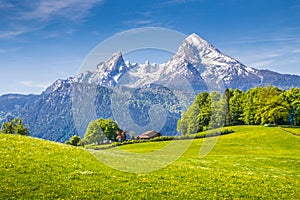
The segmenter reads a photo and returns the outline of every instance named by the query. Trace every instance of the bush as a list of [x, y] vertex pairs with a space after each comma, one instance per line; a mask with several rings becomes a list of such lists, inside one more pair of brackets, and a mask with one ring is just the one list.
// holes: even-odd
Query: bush
[[224, 129], [218, 129], [202, 132], [195, 134], [179, 136], [162, 136], [153, 138], [148, 140], [142, 139], [128, 140], [121, 142], [113, 142], [110, 146], [100, 147], [99, 145], [94, 147], [87, 147], [89, 148], [97, 150], [110, 148], [114, 147], [119, 146], [130, 144], [140, 143], [149, 142], [158, 142], [163, 141], [178, 140], [197, 139], [199, 138], [210, 137], [228, 134], [234, 132], [233, 130], [226, 128]]
[[207, 131], [206, 132], [202, 132], [195, 134], [188, 135], [176, 136], [164, 136], [156, 137], [149, 140], [152, 142], [162, 141], [177, 140], [196, 139], [200, 138], [209, 137], [210, 137], [232, 133], [235, 132], [231, 129], [226, 128], [221, 130], [220, 129]]
[[10, 121], [2, 123], [2, 128], [1, 132], [7, 134], [13, 134], [26, 135], [26, 136], [30, 135], [28, 128], [23, 125], [23, 120], [18, 118], [16, 118]]
[[76, 146], [83, 146], [83, 144], [80, 137], [76, 135], [75, 135], [71, 137], [69, 141], [66, 141], [66, 144]]

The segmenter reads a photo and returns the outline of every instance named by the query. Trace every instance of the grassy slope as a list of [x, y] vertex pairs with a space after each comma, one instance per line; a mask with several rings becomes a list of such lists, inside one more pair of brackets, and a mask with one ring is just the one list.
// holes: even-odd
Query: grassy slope
[[289, 130], [297, 134], [300, 134], [300, 128], [287, 128], [287, 130]]
[[[195, 140], [185, 154], [174, 163], [160, 170], [145, 174], [133, 174], [114, 170], [98, 162], [93, 155], [83, 149], [31, 138], [0, 134], [0, 161], [0, 199], [19, 198], [29, 199], [35, 198], [87, 199], [91, 198], [102, 199], [171, 199], [188, 199], [237, 198], [255, 198], [300, 199], [300, 180], [300, 138], [276, 128], [250, 126], [246, 127], [232, 127], [236, 133], [220, 137], [217, 144], [207, 157], [202, 158], [198, 156], [203, 139]], [[159, 142], [155, 143], [145, 143], [121, 146], [121, 149], [137, 152], [152, 151], [161, 147], [169, 142]], [[114, 149], [109, 149], [102, 152], [109, 153]]]
[[300, 127], [295, 128], [297, 127], [286, 127], [282, 128], [282, 129], [287, 131], [295, 135], [300, 136]]

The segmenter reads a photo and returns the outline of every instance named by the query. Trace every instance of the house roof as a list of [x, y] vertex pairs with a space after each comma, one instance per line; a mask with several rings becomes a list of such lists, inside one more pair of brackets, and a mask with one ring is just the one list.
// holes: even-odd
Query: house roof
[[138, 138], [145, 139], [149, 139], [157, 136], [159, 133], [153, 130], [149, 130], [151, 131], [148, 131], [138, 136]]

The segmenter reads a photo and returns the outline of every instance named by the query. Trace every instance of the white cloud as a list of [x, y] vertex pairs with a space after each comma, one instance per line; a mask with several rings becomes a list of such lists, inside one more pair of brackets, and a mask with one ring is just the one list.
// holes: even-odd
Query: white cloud
[[82, 19], [88, 14], [89, 10], [97, 4], [103, 2], [103, 0], [72, 0], [54, 1], [38, 0], [40, 1], [36, 1], [36, 3], [32, 5], [31, 11], [20, 13], [20, 19], [24, 20], [33, 19], [44, 21], [50, 20], [54, 17], [58, 17], [57, 16], [66, 18], [70, 20], [75, 20]]
[[11, 31], [0, 31], [0, 39], [6, 39], [13, 38], [22, 34], [26, 32], [27, 31], [21, 30], [17, 30], [13, 31], [13, 30]]
[[123, 23], [129, 26], [133, 26], [136, 27], [134, 26], [148, 25], [152, 23], [154, 21], [150, 20], [137, 19], [135, 20], [126, 21]]
[[39, 81], [39, 83], [32, 81], [21, 81], [20, 83], [22, 86], [34, 88], [41, 89], [46, 89], [46, 87], [47, 87], [51, 84], [49, 83], [40, 83]]
[[167, 1], [163, 1], [157, 5], [159, 6], [157, 7], [163, 7], [176, 5], [181, 4], [183, 4], [196, 1], [202, 1], [200, 0], [165, 0]]
[[103, 3], [104, 0], [71, 0], [53, 1], [45, 0], [27, 1], [23, 1], [11, 3], [8, 1], [0, 1], [0, 10], [5, 10], [6, 14], [7, 13], [1, 21], [2, 25], [0, 29], [0, 39], [7, 39], [14, 38], [23, 34], [40, 30], [46, 27], [49, 22], [54, 20], [61, 19], [65, 19], [76, 23], [80, 23], [88, 16], [90, 9], [99, 4]]

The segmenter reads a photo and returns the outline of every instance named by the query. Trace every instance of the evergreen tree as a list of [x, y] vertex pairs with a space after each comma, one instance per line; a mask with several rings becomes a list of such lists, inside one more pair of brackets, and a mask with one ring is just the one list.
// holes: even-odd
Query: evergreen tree
[[231, 120], [231, 112], [230, 99], [232, 98], [233, 94], [233, 90], [231, 89], [226, 89], [224, 94], [223, 97], [224, 105], [225, 111], [224, 109], [225, 115], [225, 126], [229, 126], [232, 125]]

